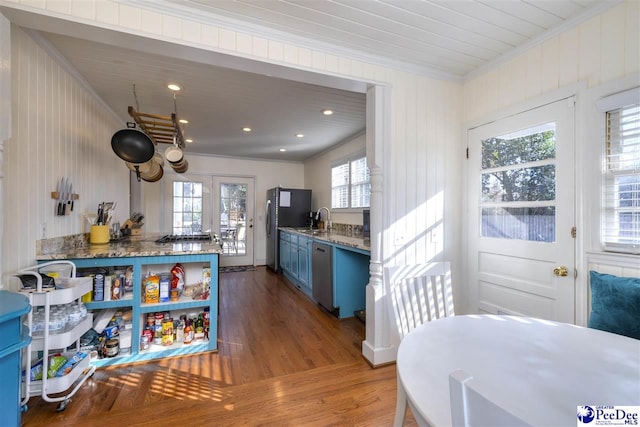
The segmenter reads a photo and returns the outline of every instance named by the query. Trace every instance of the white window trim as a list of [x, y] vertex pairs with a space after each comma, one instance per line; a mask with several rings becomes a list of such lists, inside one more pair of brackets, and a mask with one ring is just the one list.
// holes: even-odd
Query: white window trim
[[[603, 229], [606, 218], [605, 193], [607, 184], [607, 179], [611, 179], [612, 174], [607, 173], [608, 164], [607, 163], [607, 152], [605, 140], [607, 136], [606, 129], [603, 129], [602, 136], [599, 142], [601, 149], [602, 166], [601, 177], [601, 193], [603, 197], [600, 203], [600, 225], [599, 230], [600, 242], [602, 249], [606, 252], [613, 252], [635, 254], [640, 254], [640, 248], [630, 245], [611, 243], [605, 243], [603, 237]], [[626, 106], [634, 104], [640, 104], [640, 87], [636, 87], [616, 93], [604, 97], [596, 101], [596, 109], [604, 116], [607, 112], [619, 109]], [[606, 119], [602, 116], [602, 122], [604, 123]]]
[[[363, 158], [367, 159], [366, 150], [361, 150], [350, 154], [339, 159], [335, 160], [330, 163], [330, 174], [334, 167], [338, 166]], [[351, 204], [351, 175], [349, 170], [349, 182], [347, 186], [348, 188], [349, 202], [349, 206], [343, 208], [331, 207], [332, 212], [334, 210], [339, 211], [343, 213], [348, 213], [352, 212], [356, 213], [361, 211], [364, 209], [370, 209], [370, 202], [369, 206], [361, 207], [352, 207]], [[332, 199], [333, 187], [333, 183], [331, 178], [331, 197]], [[368, 160], [366, 166], [369, 167]], [[331, 199], [331, 205], [333, 203]]]

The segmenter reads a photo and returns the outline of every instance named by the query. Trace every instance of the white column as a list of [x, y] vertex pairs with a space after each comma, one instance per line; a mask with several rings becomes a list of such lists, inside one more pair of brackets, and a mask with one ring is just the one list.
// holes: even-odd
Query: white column
[[396, 352], [395, 346], [390, 346], [388, 309], [383, 284], [383, 254], [384, 216], [384, 182], [383, 153], [388, 151], [390, 123], [389, 93], [387, 88], [380, 86], [370, 87], [367, 93], [367, 116], [366, 120], [367, 146], [367, 160], [371, 178], [370, 215], [371, 245], [370, 274], [369, 283], [366, 288], [366, 334], [362, 349], [364, 357], [374, 366], [388, 363], [395, 360]]

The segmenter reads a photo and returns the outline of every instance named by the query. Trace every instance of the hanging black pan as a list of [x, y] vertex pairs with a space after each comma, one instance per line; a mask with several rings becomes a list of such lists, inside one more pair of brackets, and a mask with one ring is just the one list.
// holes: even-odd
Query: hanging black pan
[[125, 161], [136, 164], [144, 163], [152, 159], [155, 153], [155, 147], [151, 139], [144, 133], [135, 129], [135, 123], [127, 123], [128, 128], [117, 131], [112, 137], [111, 143], [112, 148], [116, 155]]

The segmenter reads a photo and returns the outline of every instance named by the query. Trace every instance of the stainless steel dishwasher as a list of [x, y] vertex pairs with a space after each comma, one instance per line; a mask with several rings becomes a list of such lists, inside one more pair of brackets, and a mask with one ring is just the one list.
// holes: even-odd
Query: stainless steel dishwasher
[[314, 242], [312, 244], [312, 293], [314, 300], [330, 312], [334, 313], [333, 298], [332, 253], [332, 248], [330, 245]]

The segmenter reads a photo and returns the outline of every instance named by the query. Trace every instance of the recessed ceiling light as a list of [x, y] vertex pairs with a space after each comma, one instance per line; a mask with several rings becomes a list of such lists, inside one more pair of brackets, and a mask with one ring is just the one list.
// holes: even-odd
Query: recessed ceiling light
[[192, 143], [194, 141], [191, 139], [186, 139], [185, 141], [188, 143]]
[[304, 134], [300, 133], [299, 133], [295, 135], [297, 138], [303, 138], [304, 136]]
[[278, 151], [282, 152], [286, 152], [286, 149], [282, 148]]
[[251, 132], [252, 129], [249, 127], [244, 127], [241, 129], [245, 132]]
[[179, 85], [175, 84], [169, 84], [168, 87], [170, 90], [177, 91], [181, 90], [181, 87]]
[[326, 109], [321, 112], [325, 115], [332, 115], [333, 113], [333, 111], [329, 109]]
[[188, 120], [184, 119], [180, 119], [179, 122], [185, 124], [189, 123]]

